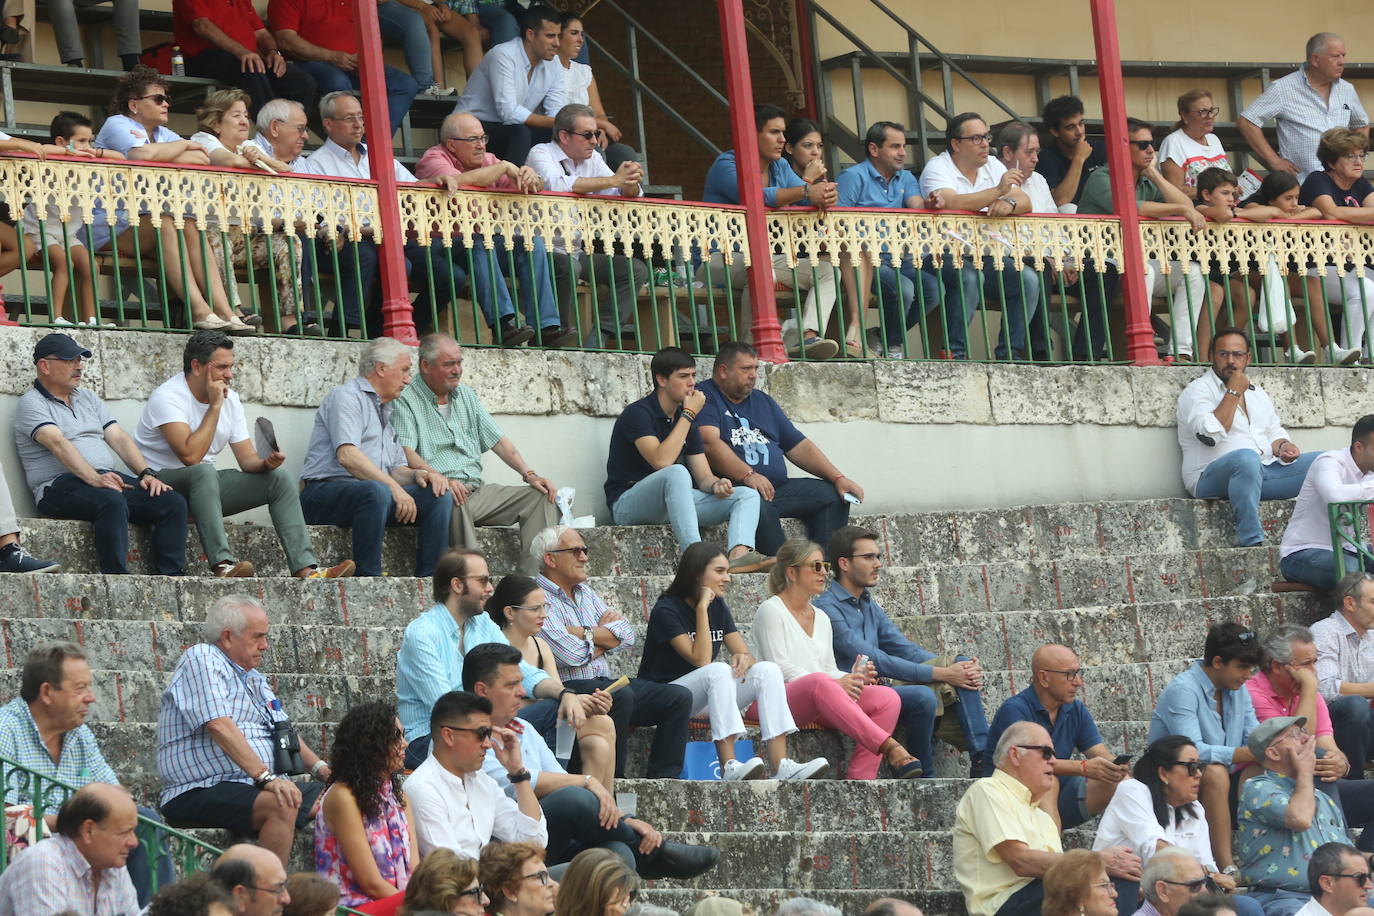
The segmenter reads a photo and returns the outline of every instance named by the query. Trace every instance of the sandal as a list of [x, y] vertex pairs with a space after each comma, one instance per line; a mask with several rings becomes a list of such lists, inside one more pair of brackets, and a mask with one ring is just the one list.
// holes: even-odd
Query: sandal
[[846, 339], [844, 344], [847, 357], [862, 358], [865, 356], [864, 350], [861, 344], [851, 339]]

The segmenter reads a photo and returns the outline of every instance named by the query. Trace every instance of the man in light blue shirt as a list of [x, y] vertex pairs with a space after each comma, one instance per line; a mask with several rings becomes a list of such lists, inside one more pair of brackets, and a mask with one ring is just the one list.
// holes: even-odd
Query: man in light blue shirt
[[559, 14], [548, 6], [534, 5], [522, 17], [521, 36], [491, 47], [469, 79], [454, 111], [471, 113], [480, 120], [488, 137], [488, 150], [501, 159], [524, 165], [532, 145], [552, 139], [553, 119], [566, 101], [564, 69], [557, 60], [561, 34]]
[[1209, 628], [1202, 657], [1176, 676], [1160, 694], [1150, 722], [1148, 741], [1172, 735], [1186, 736], [1194, 742], [1204, 766], [1199, 796], [1210, 830], [1214, 858], [1223, 871], [1232, 864], [1232, 824], [1229, 796], [1239, 784], [1241, 769], [1258, 761], [1246, 744], [1248, 736], [1259, 724], [1246, 683], [1264, 658], [1256, 633], [1240, 623], [1226, 621]]

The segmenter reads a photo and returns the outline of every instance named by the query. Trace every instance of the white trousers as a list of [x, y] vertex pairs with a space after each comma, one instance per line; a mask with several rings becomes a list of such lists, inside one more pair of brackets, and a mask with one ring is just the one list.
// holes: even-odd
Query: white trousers
[[1327, 303], [1334, 305], [1339, 304], [1343, 306], [1343, 345], [1348, 348], [1363, 348], [1365, 332], [1374, 314], [1374, 281], [1368, 274], [1363, 279], [1348, 271], [1344, 277], [1338, 276], [1334, 265], [1327, 265], [1323, 270], [1308, 270], [1308, 276], [1321, 275], [1324, 295]]
[[712, 741], [729, 739], [744, 734], [745, 728], [741, 712], [757, 701], [761, 732], [765, 741], [795, 732], [797, 728], [788, 705], [784, 680], [778, 667], [774, 662], [756, 661], [743, 678], [735, 678], [729, 663], [714, 662], [697, 669], [672, 682], [687, 688], [692, 694], [692, 717], [708, 711], [711, 724]]
[[1194, 347], [1194, 335], [1200, 319], [1207, 314], [1206, 282], [1198, 262], [1191, 262], [1185, 270], [1179, 261], [1175, 260], [1170, 263], [1170, 272], [1166, 278], [1157, 259], [1151, 258], [1145, 266], [1145, 282], [1147, 294], [1152, 298], [1165, 298], [1169, 305], [1173, 348], [1178, 353], [1192, 355]]

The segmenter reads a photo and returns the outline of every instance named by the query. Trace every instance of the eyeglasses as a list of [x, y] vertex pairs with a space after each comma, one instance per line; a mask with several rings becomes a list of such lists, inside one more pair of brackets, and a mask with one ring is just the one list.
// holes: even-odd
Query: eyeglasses
[[1249, 351], [1218, 350], [1214, 352], [1214, 356], [1224, 359], [1228, 359], [1232, 358], [1239, 359], [1249, 355]]
[[1360, 887], [1366, 887], [1370, 885], [1371, 881], [1371, 874], [1368, 872], [1360, 872], [1356, 873], [1335, 873], [1328, 876], [1335, 878], [1346, 878], [1355, 880]]
[[1128, 140], [1127, 142], [1131, 145], [1142, 151], [1149, 150], [1154, 148], [1154, 142], [1151, 138], [1150, 140]]
[[347, 116], [327, 118], [329, 120], [355, 124], [362, 124], [364, 121], [364, 116], [362, 113], [358, 113]]
[[445, 725], [441, 725], [440, 728], [455, 731], [471, 732], [479, 742], [489, 740], [493, 732], [492, 726], [472, 727], [468, 727]]
[[279, 898], [287, 889], [287, 885], [285, 881], [277, 885], [269, 887], [250, 885], [254, 890], [265, 892]]
[[992, 133], [984, 133], [954, 138], [957, 140], [971, 142], [981, 145], [990, 143], [992, 138]]
[[489, 141], [489, 136], [485, 134], [462, 137], [454, 137], [450, 139], [457, 141], [484, 145]]
[[795, 568], [809, 567], [818, 573], [829, 573], [831, 570], [831, 564], [823, 560], [807, 563], [802, 563], [796, 564]]
[[1210, 107], [1212, 108], [1196, 109], [1189, 113], [1206, 118], [1213, 118], [1217, 116], [1220, 110], [1219, 107]]
[[1355, 163], [1360, 163], [1364, 161], [1366, 154], [1362, 153], [1352, 153], [1350, 154], [1346, 154], [1340, 157], [1344, 161]]
[[1048, 672], [1061, 674], [1069, 680], [1084, 680], [1084, 670], [1081, 668], [1073, 669], [1042, 669]]
[[522, 881], [534, 879], [538, 879], [539, 883], [546, 886], [551, 883], [551, 877], [548, 869], [544, 869], [537, 872], [522, 876], [520, 880]]
[[546, 551], [549, 554], [576, 553], [585, 556], [589, 556], [590, 552], [589, 548], [585, 546], [575, 546]]
[[1114, 886], [1113, 883], [1110, 879], [1106, 881], [1090, 884], [1089, 886], [1093, 888], [1106, 888]]
[[530, 605], [529, 606], [523, 605], [514, 605], [510, 607], [520, 610], [535, 611], [545, 611], [548, 605], [546, 604]]
[[1197, 776], [1201, 774], [1205, 768], [1206, 764], [1200, 761], [1173, 761], [1167, 766], [1184, 768], [1189, 776]]
[[1184, 882], [1173, 881], [1165, 879], [1159, 879], [1164, 883], [1175, 886], [1179, 886], [1187, 888], [1190, 894], [1198, 894], [1207, 886], [1209, 879], [1206, 875], [1200, 878], [1192, 881]]
[[602, 130], [597, 130], [580, 132], [568, 130], [564, 132], [582, 138], [590, 142], [595, 142], [600, 140], [602, 135]]
[[302, 136], [307, 136], [309, 132], [309, 129], [307, 125], [293, 125], [281, 119], [276, 119], [273, 123], [280, 123], [285, 125], [288, 129], [293, 130]]
[[877, 552], [868, 552], [870, 553], [855, 554], [851, 554], [851, 559], [860, 559], [872, 561], [880, 561], [884, 559], [884, 554]]
[[170, 103], [170, 98], [168, 95], [161, 93], [156, 93], [139, 97], [142, 99], [153, 101], [156, 105], [166, 105]]
[[1041, 745], [1016, 745], [1016, 748], [1033, 751], [1039, 751], [1042, 755], [1045, 761], [1049, 761], [1055, 759], [1056, 753], [1055, 748], [1051, 746]]
[[475, 900], [479, 900], [482, 893], [482, 889], [480, 884], [476, 886], [460, 892], [456, 895], [460, 898], [470, 896]]

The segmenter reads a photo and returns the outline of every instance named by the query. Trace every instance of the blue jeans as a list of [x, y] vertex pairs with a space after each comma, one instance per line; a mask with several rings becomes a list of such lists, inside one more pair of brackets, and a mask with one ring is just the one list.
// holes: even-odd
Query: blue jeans
[[[149, 858], [156, 857], [156, 870], [157, 888], [162, 888], [176, 882], [175, 866], [170, 852], [164, 847], [159, 850], [157, 833], [150, 828], [145, 832], [140, 823], [140, 844], [130, 851], [126, 866], [141, 906], [146, 906], [153, 895], [153, 868]], [[138, 805], [138, 815], [162, 824], [162, 819], [158, 811]]]
[[[893, 685], [901, 701], [900, 723], [904, 730], [904, 746], [923, 763], [925, 777], [933, 776], [933, 745], [936, 722], [937, 701], [932, 687], [918, 684]], [[953, 712], [957, 717], [970, 754], [975, 760], [982, 754], [989, 775], [991, 772], [991, 757], [985, 753], [988, 730], [988, 724], [980, 691], [955, 687], [958, 703], [946, 708], [946, 713]], [[959, 655], [956, 661], [969, 661], [969, 656]]]
[[883, 337], [888, 347], [904, 347], [907, 332], [919, 323], [921, 315], [930, 313], [940, 302], [941, 281], [929, 257], [923, 259], [921, 268], [917, 269], [912, 258], [908, 256], [903, 258], [899, 267], [892, 266], [890, 259], [880, 263], [875, 277], [884, 318]]
[[[394, 68], [385, 66], [385, 79], [390, 120], [390, 131], [385, 139], [387, 143], [400, 125], [419, 90], [416, 80], [412, 76]], [[307, 72], [315, 81], [320, 98], [331, 92], [358, 90], [360, 86], [357, 72], [346, 72], [331, 64], [320, 61], [295, 61], [296, 65]], [[397, 5], [394, 0], [382, 6]], [[369, 140], [380, 139], [369, 136]]]
[[379, 5], [377, 10], [381, 36], [389, 42], [395, 42], [401, 45], [410, 73], [420, 90], [426, 89], [435, 81], [432, 66], [432, 50], [424, 15], [419, 11], [404, 5], [396, 0], [390, 0]]
[[504, 9], [500, 4], [492, 3], [478, 3], [477, 8], [477, 14], [480, 25], [488, 29], [490, 36], [490, 43], [491, 47], [518, 37], [521, 33], [518, 21], [513, 14]]
[[[1281, 574], [1286, 581], [1304, 583], [1328, 591], [1334, 590], [1337, 584], [1335, 556], [1331, 550], [1316, 548], [1309, 548], [1282, 557], [1279, 565]], [[1347, 551], [1345, 558], [1346, 571], [1353, 571], [1361, 564], [1355, 555]], [[1366, 560], [1364, 566], [1365, 572], [1374, 572], [1374, 562]]]
[[1311, 898], [1310, 892], [1281, 889], [1258, 886], [1252, 886], [1248, 891], [1248, 896], [1261, 906], [1265, 916], [1294, 916]]
[[130, 522], [153, 525], [152, 541], [154, 568], [158, 574], [176, 576], [184, 575], [188, 529], [188, 504], [182, 494], [173, 490], [154, 497], [141, 487], [133, 476], [123, 473], [119, 475], [129, 488], [121, 491], [90, 486], [71, 473], [63, 473], [47, 487], [37, 505], [39, 512], [46, 517], [93, 521], [93, 535], [101, 574], [128, 574], [128, 526]]
[[[1315, 784], [1335, 797], [1340, 805], [1348, 827], [1352, 829], [1361, 828], [1361, 836], [1355, 844], [1361, 851], [1368, 852], [1374, 849], [1374, 781], [1365, 780], [1362, 776], [1358, 779], [1340, 779], [1333, 784], [1319, 781]], [[1362, 768], [1362, 764], [1356, 763], [1354, 758], [1350, 758], [1352, 771]]]
[[[970, 264], [960, 267], [951, 262], [940, 269], [945, 290], [947, 335], [948, 348], [956, 359], [967, 358], [967, 329], [977, 310], [980, 299], [1001, 301], [1003, 318], [1010, 331], [1010, 346], [1012, 353], [1023, 350], [1029, 325], [1039, 303], [1039, 278], [1032, 270], [1033, 282], [1021, 272], [1019, 263], [1009, 256], [1002, 258], [1002, 271], [997, 271], [991, 255], [982, 257], [981, 267], [977, 269]], [[996, 358], [1004, 358], [1008, 355], [1006, 335], [1001, 335], [995, 352]], [[959, 320], [961, 304], [963, 320]]]
[[[528, 250], [518, 244], [512, 246], [517, 294], [526, 323], [530, 326], [546, 329], [562, 325], [553, 286], [553, 271], [544, 238], [534, 238]], [[509, 277], [509, 268], [506, 256], [506, 242], [501, 236], [494, 236], [493, 243], [503, 270]]]
[[474, 297], [479, 306], [488, 325], [494, 327], [499, 321], [513, 316], [515, 311], [509, 290], [504, 279], [503, 266], [504, 259], [500, 248], [489, 248], [481, 235], [474, 235], [472, 239], [470, 263], [464, 255], [458, 255], [463, 249], [456, 245], [451, 250], [456, 257], [462, 257], [462, 263], [471, 267]]
[[680, 550], [700, 541], [699, 524], [717, 524], [728, 519], [728, 549], [738, 545], [754, 548], [759, 519], [759, 495], [752, 487], [736, 486], [729, 497], [720, 498], [695, 488], [690, 472], [684, 465], [675, 464], [654, 472], [635, 484], [618, 498], [611, 511], [616, 525], [671, 523]]
[[592, 848], [605, 848], [619, 856], [631, 870], [637, 868], [637, 853], [640, 837], [633, 829], [625, 825], [623, 818], [615, 827], [608, 829], [601, 826], [599, 817], [600, 803], [591, 791], [581, 786], [565, 786], [546, 795], [539, 801], [548, 831], [546, 865], [554, 865], [569, 861], [579, 852]]
[[1297, 496], [1310, 465], [1320, 452], [1303, 453], [1297, 459], [1286, 465], [1276, 462], [1266, 465], [1262, 464], [1259, 454], [1249, 449], [1238, 449], [1215, 459], [1204, 469], [1195, 487], [1195, 497], [1202, 499], [1229, 498], [1236, 527], [1236, 546], [1253, 546], [1262, 544], [1264, 539], [1258, 509], [1260, 500], [1290, 499]]
[[832, 484], [822, 480], [808, 478], [790, 478], [775, 486], [775, 494], [773, 500], [759, 500], [759, 520], [756, 542], [757, 550], [766, 555], [774, 557], [786, 539], [781, 524], [781, 518], [805, 519], [808, 538], [818, 544], [827, 544], [832, 533], [848, 524], [850, 504], [841, 497]]
[[[329, 478], [306, 482], [300, 496], [304, 518], [308, 524], [332, 525], [352, 528], [353, 557], [359, 576], [381, 576], [382, 546], [386, 526], [401, 524], [395, 520], [395, 504], [389, 487], [384, 482], [349, 478]], [[436, 498], [430, 489], [411, 484], [402, 487], [416, 502], [418, 535], [415, 577], [432, 576], [436, 560], [448, 546], [450, 520], [454, 503], [448, 494]]]
[[1351, 764], [1349, 780], [1360, 780], [1364, 778], [1364, 765], [1374, 748], [1374, 721], [1369, 698], [1346, 694], [1327, 704], [1336, 744]]
[[1012, 894], [997, 910], [995, 916], [1041, 916], [1044, 896], [1043, 878], [1035, 878]]

